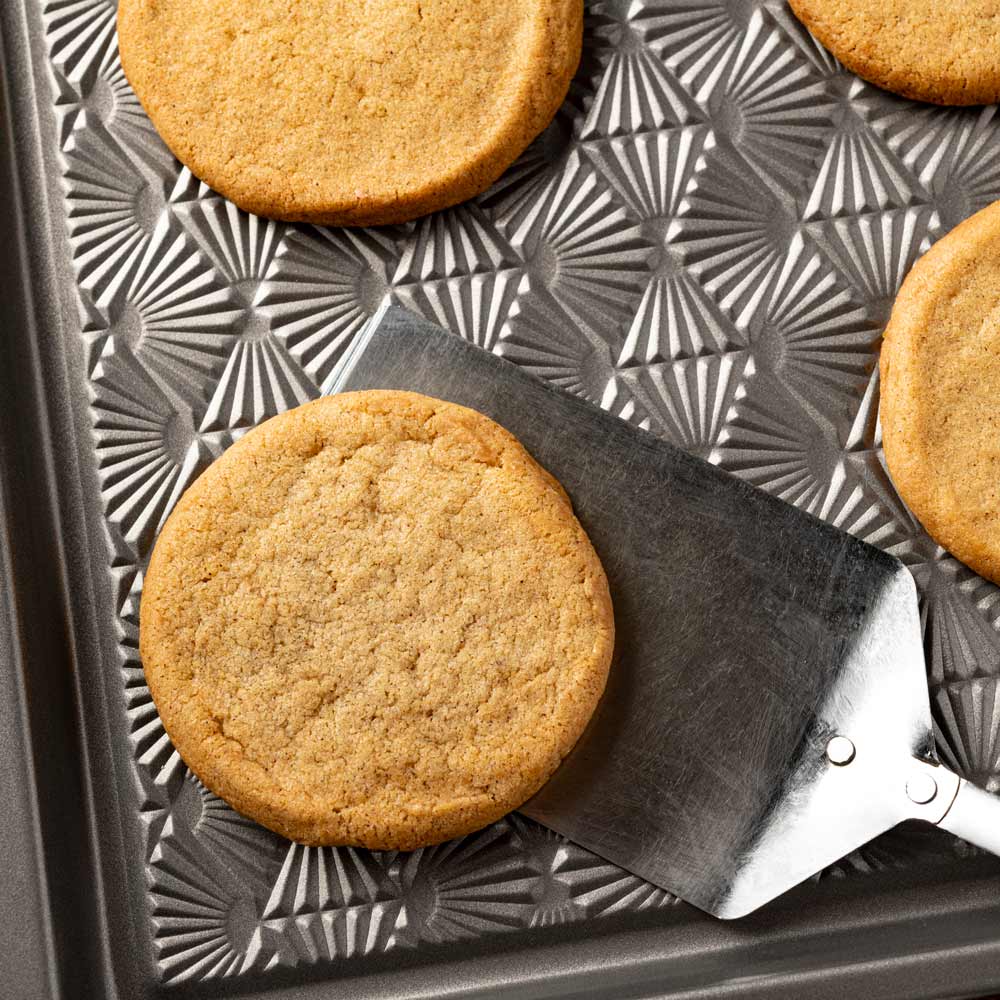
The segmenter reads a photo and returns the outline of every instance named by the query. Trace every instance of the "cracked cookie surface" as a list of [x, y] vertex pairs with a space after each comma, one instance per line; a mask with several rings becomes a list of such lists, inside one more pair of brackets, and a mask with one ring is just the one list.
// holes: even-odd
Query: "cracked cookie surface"
[[583, 0], [329, 0], [120, 0], [118, 11], [119, 46], [124, 73], [165, 143], [194, 175], [247, 211], [284, 219], [342, 225], [368, 225], [403, 222], [459, 202], [485, 190], [548, 124], [564, 99], [581, 55]]
[[269, 420], [235, 444], [185, 492], [158, 538], [143, 587], [139, 639], [147, 680], [166, 728], [184, 760], [207, 786], [246, 815], [299, 842], [409, 849], [468, 833], [518, 806], [542, 785], [582, 733], [604, 688], [614, 640], [612, 607], [604, 571], [563, 490], [510, 434], [480, 413], [410, 392], [372, 391], [326, 397]]
[[946, 105], [969, 105], [995, 103], [1000, 97], [1000, 0], [788, 0], [793, 11], [822, 45], [850, 70], [874, 84], [908, 98]]

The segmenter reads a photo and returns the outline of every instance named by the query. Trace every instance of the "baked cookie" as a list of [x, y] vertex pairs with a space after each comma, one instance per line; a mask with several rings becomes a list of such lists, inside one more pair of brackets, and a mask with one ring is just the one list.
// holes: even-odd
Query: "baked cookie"
[[549, 122], [564, 98], [581, 53], [583, 0], [294, 0], [119, 0], [118, 42], [125, 74], [167, 146], [199, 178], [249, 212], [285, 219], [342, 225], [370, 225], [405, 221], [459, 202], [485, 190]]
[[614, 641], [612, 606], [603, 569], [563, 490], [505, 429], [473, 410], [408, 392], [372, 391], [326, 397], [269, 420], [232, 446], [186, 491], [160, 534], [146, 575], [141, 605], [140, 645], [147, 681], [165, 727], [184, 760], [209, 788], [261, 824], [302, 843], [411, 849], [468, 833], [515, 809], [544, 783], [579, 738], [604, 688]]
[[982, 575], [1000, 583], [1000, 357], [1000, 201], [972, 216], [939, 241], [913, 268], [899, 292], [885, 336], [881, 357], [881, 422], [886, 461], [899, 493], [935, 540]]
[[1000, 99], [1000, 2], [996, 0], [788, 0], [793, 11], [816, 38], [850, 70], [878, 86], [909, 98], [945, 105], [970, 105], [992, 103]]

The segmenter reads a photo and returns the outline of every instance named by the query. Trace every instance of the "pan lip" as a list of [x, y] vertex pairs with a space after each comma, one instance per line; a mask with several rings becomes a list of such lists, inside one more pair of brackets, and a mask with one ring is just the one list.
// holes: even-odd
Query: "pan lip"
[[[0, 426], [0, 479], [8, 491], [0, 511], [0, 584], [8, 598], [0, 655], [4, 668], [1, 695], [20, 712], [22, 761], [34, 784], [24, 796], [32, 827], [30, 837], [9, 844], [11, 863], [37, 866], [37, 895], [29, 902], [47, 932], [31, 946], [47, 967], [46, 982], [26, 984], [22, 995], [60, 997], [80, 988], [118, 997], [121, 985], [110, 949], [112, 898], [97, 844], [104, 837], [110, 855], [118, 855], [121, 820], [99, 825], [94, 773], [83, 752], [86, 733], [106, 734], [104, 681], [86, 686], [82, 666], [87, 658], [99, 662], [95, 640], [96, 618], [91, 574], [81, 571], [92, 563], [91, 531], [85, 526], [77, 454], [72, 446], [80, 427], [70, 396], [65, 341], [72, 287], [59, 202], [52, 124], [38, 115], [39, 96], [50, 89], [40, 56], [41, 37], [34, 5], [14, 4], [0, 9], [0, 81], [5, 119], [17, 141], [5, 145], [0, 177], [10, 273], [20, 272], [1, 300], [7, 355], [0, 367], [0, 396], [6, 403]], [[0, 939], [7, 956], [24, 946], [25, 925], [5, 914]], [[56, 867], [72, 858], [81, 866], [75, 880], [59, 886]], [[130, 921], [118, 921], [113, 928], [131, 950], [139, 942]], [[51, 617], [40, 645], [38, 621], [42, 613]], [[20, 969], [13, 969], [0, 980], [19, 982]], [[106, 787], [105, 813], [118, 794]], [[79, 570], [77, 587], [69, 587], [72, 566]], [[83, 698], [85, 687], [93, 688], [86, 713]], [[110, 751], [98, 751], [97, 756], [110, 766]], [[22, 368], [9, 361], [19, 353]]]

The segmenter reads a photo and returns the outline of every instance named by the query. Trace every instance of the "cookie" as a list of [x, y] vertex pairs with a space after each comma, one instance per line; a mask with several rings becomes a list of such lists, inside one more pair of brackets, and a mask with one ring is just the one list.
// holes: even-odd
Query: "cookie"
[[900, 495], [933, 538], [980, 574], [1000, 583], [1000, 363], [1000, 201], [972, 216], [945, 236], [914, 266], [899, 292], [884, 339], [881, 357], [881, 422], [886, 462]]
[[1000, 99], [1000, 5], [994, 0], [788, 0], [793, 11], [819, 42], [849, 69], [874, 84], [908, 98], [946, 105], [971, 105], [992, 103]]
[[549, 123], [565, 96], [581, 53], [583, 1], [575, 0], [294, 0], [120, 0], [118, 11], [119, 48], [124, 72], [164, 142], [195, 176], [249, 212], [283, 219], [341, 225], [369, 225], [402, 222], [457, 203], [484, 191]]
[[147, 682], [164, 724], [181, 756], [205, 785], [246, 815], [298, 842], [409, 850], [482, 828], [522, 803], [544, 783], [579, 738], [603, 692], [615, 638], [612, 607], [604, 571], [563, 490], [507, 431], [477, 412], [409, 392], [371, 391], [326, 397], [273, 418], [234, 444], [185, 493], [159, 535], [144, 582], [139, 641]]

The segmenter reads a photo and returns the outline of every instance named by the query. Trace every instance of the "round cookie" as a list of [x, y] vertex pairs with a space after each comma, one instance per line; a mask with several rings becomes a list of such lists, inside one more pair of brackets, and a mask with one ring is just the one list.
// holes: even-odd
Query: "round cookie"
[[509, 433], [478, 412], [410, 392], [370, 391], [322, 398], [269, 420], [234, 444], [185, 492], [158, 538], [143, 586], [139, 641], [147, 680], [164, 725], [183, 759], [212, 791], [267, 827], [302, 843], [409, 849], [459, 836], [490, 823], [526, 800], [543, 784], [580, 737], [604, 689], [615, 637], [612, 608], [603, 568], [560, 486]]
[[1000, 291], [1000, 201], [977, 213], [945, 236], [914, 266], [899, 292], [884, 339], [881, 357], [881, 423], [887, 467], [901, 496], [934, 539], [983, 576], [1000, 583]]
[[945, 105], [971, 105], [992, 103], [1000, 99], [1000, 3], [995, 0], [789, 0], [792, 10], [822, 45], [849, 69], [878, 86], [909, 98]]
[[342, 225], [369, 225], [402, 222], [459, 202], [485, 190], [549, 123], [565, 96], [581, 53], [583, 1], [575, 0], [294, 0], [120, 0], [118, 11], [119, 48], [125, 74], [166, 145], [201, 180], [249, 212], [283, 219]]

